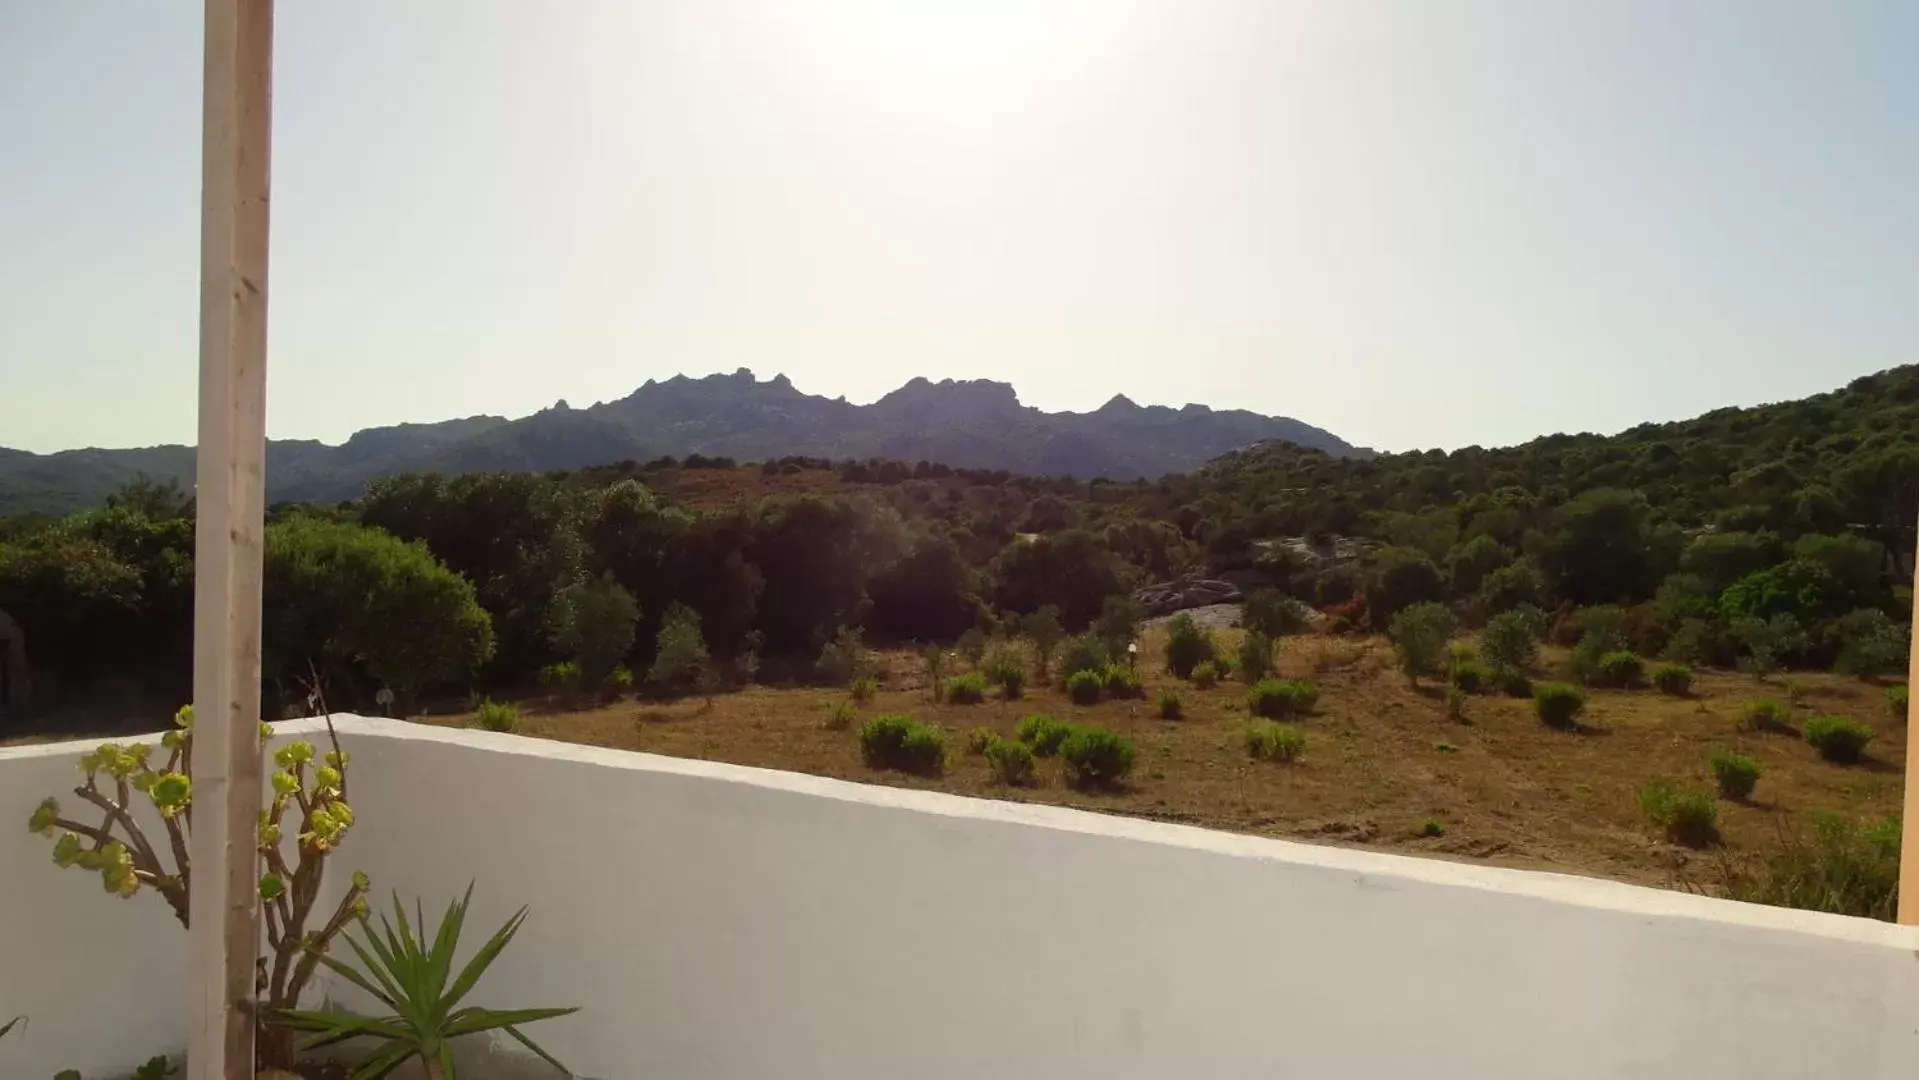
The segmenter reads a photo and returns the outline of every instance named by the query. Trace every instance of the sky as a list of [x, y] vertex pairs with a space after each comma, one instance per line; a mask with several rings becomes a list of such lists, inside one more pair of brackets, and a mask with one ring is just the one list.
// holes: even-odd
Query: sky
[[[1817, 392], [1919, 357], [1919, 3], [1740, 0], [843, 0], [568, 0], [279, 0], [276, 28], [268, 433], [336, 442], [362, 427], [620, 398], [648, 379], [738, 369], [787, 374], [803, 391], [869, 402], [916, 375], [1010, 381], [1029, 406], [1087, 411], [1119, 392], [1141, 403], [1199, 403], [1293, 416], [1380, 450], [1508, 444], [1555, 431], [1600, 431]], [[196, 404], [201, 3], [0, 0], [0, 445], [36, 451], [192, 441]]]

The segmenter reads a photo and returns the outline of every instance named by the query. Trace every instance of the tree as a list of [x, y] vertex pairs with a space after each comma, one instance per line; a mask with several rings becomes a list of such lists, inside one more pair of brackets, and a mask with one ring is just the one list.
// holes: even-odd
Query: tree
[[1480, 653], [1487, 662], [1503, 672], [1524, 673], [1530, 671], [1537, 658], [1539, 643], [1544, 631], [1545, 615], [1536, 608], [1522, 606], [1496, 615], [1488, 620], [1478, 635]]
[[871, 602], [870, 626], [876, 634], [895, 640], [929, 639], [948, 640], [962, 632], [975, 621], [979, 601], [974, 596], [973, 576], [955, 544], [944, 536], [927, 532], [915, 536], [907, 553], [878, 572], [868, 584]]
[[1711, 591], [1716, 592], [1746, 576], [1764, 569], [1779, 561], [1783, 547], [1777, 534], [1770, 532], [1727, 531], [1702, 534], [1691, 541], [1681, 555], [1680, 569], [1703, 580]]
[[1810, 560], [1795, 558], [1736, 581], [1721, 594], [1718, 602], [1720, 617], [1729, 623], [1747, 617], [1765, 619], [1782, 614], [1790, 615], [1802, 625], [1837, 612], [1845, 598], [1840, 584], [1825, 567]]
[[1034, 644], [1035, 676], [1042, 681], [1047, 680], [1050, 662], [1060, 642], [1065, 636], [1057, 608], [1052, 605], [1045, 605], [1021, 619], [1021, 631]]
[[750, 554], [766, 585], [760, 598], [758, 622], [770, 651], [796, 653], [815, 650], [842, 626], [857, 626], [863, 621], [868, 579], [872, 570], [895, 560], [904, 538], [897, 513], [867, 501], [803, 496], [771, 502], [760, 509]]
[[1246, 595], [1241, 620], [1246, 629], [1260, 633], [1272, 640], [1304, 630], [1305, 619], [1296, 603], [1286, 596], [1273, 589], [1257, 589]]
[[1907, 664], [1910, 648], [1905, 628], [1894, 621], [1881, 610], [1868, 608], [1853, 611], [1837, 622], [1841, 647], [1833, 670], [1862, 677], [1897, 672]]
[[1446, 564], [1452, 592], [1455, 596], [1470, 596], [1477, 592], [1488, 574], [1511, 563], [1515, 557], [1511, 550], [1490, 536], [1482, 533], [1455, 544], [1447, 554]]
[[1128, 649], [1139, 635], [1144, 616], [1140, 605], [1127, 594], [1115, 594], [1107, 597], [1102, 605], [1100, 613], [1092, 628], [1092, 633], [1103, 641], [1114, 657], [1129, 656]]
[[1399, 611], [1413, 604], [1441, 600], [1445, 594], [1444, 584], [1437, 568], [1425, 554], [1413, 548], [1381, 548], [1372, 558], [1366, 592], [1368, 614], [1376, 626], [1386, 623]]
[[1417, 686], [1419, 677], [1439, 674], [1447, 655], [1447, 644], [1456, 627], [1456, 621], [1450, 609], [1436, 602], [1421, 602], [1404, 608], [1394, 616], [1389, 625], [1388, 636], [1393, 644], [1402, 669], [1407, 674], [1412, 685]]
[[1746, 654], [1737, 659], [1741, 669], [1763, 678], [1778, 671], [1784, 657], [1805, 647], [1806, 637], [1800, 624], [1791, 614], [1777, 614], [1767, 618], [1748, 616], [1732, 620], [1728, 629]]
[[1564, 597], [1578, 604], [1597, 604], [1648, 594], [1653, 579], [1651, 514], [1645, 497], [1636, 492], [1602, 488], [1586, 492], [1561, 507], [1552, 530], [1538, 544], [1540, 560]]
[[473, 585], [441, 564], [422, 544], [408, 543], [379, 530], [346, 523], [296, 518], [268, 527], [265, 539], [263, 637], [263, 675], [291, 693], [313, 667], [321, 673], [334, 700], [370, 699], [365, 683], [388, 686], [405, 702], [425, 688], [470, 677], [493, 653], [491, 619], [477, 602]]
[[1193, 669], [1200, 664], [1214, 659], [1217, 654], [1216, 646], [1210, 635], [1201, 630], [1189, 613], [1180, 612], [1167, 625], [1167, 641], [1165, 647], [1165, 657], [1168, 671], [1178, 678], [1185, 679], [1190, 677]]
[[1055, 606], [1068, 629], [1088, 626], [1100, 613], [1106, 598], [1122, 590], [1122, 579], [1117, 560], [1092, 533], [1075, 529], [1027, 540], [1016, 539], [999, 554], [989, 572], [997, 605], [1023, 614], [1047, 605]]
[[1493, 615], [1523, 606], [1544, 607], [1547, 596], [1543, 578], [1529, 561], [1521, 560], [1490, 573], [1483, 582], [1474, 606], [1482, 617]]
[[1247, 631], [1238, 650], [1237, 676], [1247, 685], [1255, 684], [1266, 677], [1272, 671], [1274, 643], [1273, 639], [1257, 629]]
[[701, 633], [699, 615], [686, 605], [675, 603], [666, 612], [657, 637], [655, 658], [646, 678], [650, 684], [668, 692], [683, 692], [698, 687], [708, 669], [709, 661], [708, 651]]
[[551, 642], [556, 650], [572, 659], [578, 667], [582, 683], [591, 689], [601, 686], [613, 669], [625, 661], [632, 651], [641, 613], [635, 599], [609, 575], [591, 581], [578, 583], [561, 590], [554, 598], [550, 619]]

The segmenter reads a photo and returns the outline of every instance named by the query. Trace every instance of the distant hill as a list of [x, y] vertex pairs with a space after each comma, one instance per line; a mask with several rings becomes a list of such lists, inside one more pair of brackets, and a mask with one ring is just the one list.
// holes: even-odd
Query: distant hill
[[[798, 391], [783, 374], [763, 383], [745, 368], [732, 374], [648, 382], [626, 398], [573, 410], [564, 403], [517, 420], [488, 416], [362, 430], [338, 447], [309, 440], [272, 441], [267, 449], [269, 501], [351, 499], [370, 479], [412, 469], [454, 473], [481, 470], [542, 471], [691, 454], [758, 460], [795, 455], [832, 458], [884, 458], [1043, 475], [1129, 479], [1192, 471], [1218, 455], [1274, 439], [1339, 456], [1371, 456], [1330, 433], [1293, 419], [1191, 404], [1178, 408], [1138, 405], [1119, 395], [1092, 413], [1050, 413], [1023, 406], [1011, 385], [981, 380], [932, 382], [919, 377], [867, 407]], [[88, 449], [41, 455], [0, 448], [0, 513], [67, 512], [100, 502], [114, 488], [141, 473], [192, 485], [193, 449], [177, 445], [119, 450]]]

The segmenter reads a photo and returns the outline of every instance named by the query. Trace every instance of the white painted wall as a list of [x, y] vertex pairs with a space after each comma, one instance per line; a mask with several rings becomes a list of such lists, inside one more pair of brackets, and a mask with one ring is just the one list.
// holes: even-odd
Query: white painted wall
[[[493, 1006], [583, 1004], [586, 1012], [531, 1031], [584, 1076], [618, 1078], [1301, 1077], [1621, 1078], [1910, 1077], [1919, 1066], [1919, 934], [1886, 924], [1739, 905], [1603, 882], [1299, 845], [1049, 808], [1000, 804], [727, 766], [371, 721], [353, 721], [343, 732], [355, 754], [354, 797], [361, 823], [341, 862], [436, 908], [478, 878], [471, 934], [488, 932], [523, 902], [533, 917], [472, 999]], [[184, 937], [151, 899], [143, 913], [105, 898], [84, 877], [43, 870], [44, 841], [0, 829], [0, 945], [41, 958], [57, 945], [95, 957], [115, 946], [174, 961]], [[32, 987], [44, 964], [0, 965], [0, 1011], [73, 1010], [73, 983], [59, 996]], [[171, 1004], [137, 1006], [138, 987], [89, 1003], [118, 1022], [131, 1012], [148, 1048], [180, 1013]], [[32, 808], [15, 777], [41, 768], [46, 751], [0, 751], [0, 823]], [[35, 1018], [29, 1053], [83, 1028]], [[0, 1043], [0, 1076], [19, 1052]]]

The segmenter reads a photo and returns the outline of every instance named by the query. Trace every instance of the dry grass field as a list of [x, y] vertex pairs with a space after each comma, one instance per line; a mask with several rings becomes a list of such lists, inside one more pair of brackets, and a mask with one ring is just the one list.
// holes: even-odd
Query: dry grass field
[[[1690, 697], [1670, 697], [1653, 689], [1592, 691], [1578, 732], [1551, 729], [1535, 718], [1530, 701], [1474, 695], [1462, 721], [1449, 718], [1440, 687], [1410, 688], [1385, 641], [1303, 635], [1282, 643], [1280, 675], [1316, 680], [1322, 690], [1316, 711], [1301, 721], [1309, 739], [1303, 756], [1290, 764], [1255, 760], [1245, 750], [1246, 686], [1230, 679], [1204, 691], [1170, 677], [1160, 660], [1160, 641], [1150, 632], [1139, 654], [1146, 697], [1076, 708], [1057, 687], [1028, 687], [1023, 699], [967, 706], [933, 702], [918, 659], [909, 653], [882, 653], [881, 690], [843, 730], [826, 723], [845, 690], [758, 687], [703, 700], [621, 702], [573, 711], [540, 701], [521, 702], [523, 735], [1001, 799], [1042, 802], [1264, 835], [1596, 875], [1655, 885], [1706, 884], [1722, 853], [1760, 855], [1777, 850], [1784, 832], [1802, 832], [1817, 809], [1872, 821], [1899, 810], [1906, 746], [1904, 721], [1888, 715], [1882, 686], [1834, 675], [1798, 674], [1759, 681], [1744, 673], [1700, 672]], [[1038, 786], [1018, 789], [997, 783], [981, 756], [967, 753], [967, 732], [982, 726], [1010, 739], [1019, 718], [1035, 713], [1104, 725], [1135, 740], [1139, 757], [1123, 789], [1083, 792], [1064, 783], [1057, 760], [1041, 760]], [[1708, 756], [1721, 748], [1750, 755], [1764, 771], [1749, 801], [1717, 800], [1720, 843], [1703, 851], [1676, 846], [1643, 818], [1636, 793], [1653, 776], [1712, 791]], [[866, 717], [907, 714], [945, 730], [950, 754], [942, 776], [926, 778], [870, 768], [862, 762], [855, 731]], [[1821, 714], [1851, 715], [1877, 729], [1864, 761], [1848, 767], [1823, 761], [1796, 733], [1804, 719]], [[1737, 720], [1742, 704], [1761, 697], [1787, 702], [1789, 683], [1799, 696], [1787, 731], [1743, 732]], [[1153, 699], [1162, 688], [1179, 692], [1185, 718], [1160, 720]], [[1564, 659], [1549, 649], [1539, 671], [1548, 676]], [[425, 721], [458, 725], [472, 719], [462, 714]]]

